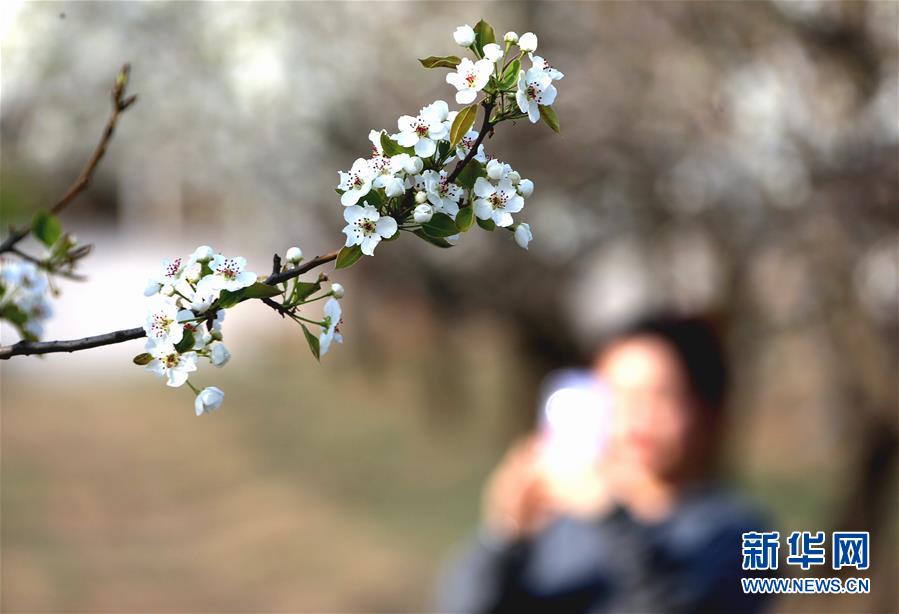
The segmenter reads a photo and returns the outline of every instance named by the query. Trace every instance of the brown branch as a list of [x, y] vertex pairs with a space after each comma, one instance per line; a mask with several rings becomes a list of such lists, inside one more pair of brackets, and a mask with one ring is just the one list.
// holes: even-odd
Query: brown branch
[[490, 117], [494, 103], [484, 102], [484, 120], [477, 138], [465, 158], [458, 163], [453, 170], [447, 177], [447, 183], [452, 183], [476, 154], [479, 147], [487, 135], [493, 128], [490, 122]]
[[[105, 153], [114, 133], [119, 115], [129, 108], [136, 100], [136, 96], [125, 97], [126, 87], [130, 70], [130, 64], [125, 64], [118, 75], [112, 91], [113, 108], [100, 139], [87, 163], [75, 181], [64, 194], [50, 209], [53, 214], [57, 214], [64, 210], [74, 199], [88, 187], [101, 160]], [[31, 228], [23, 228], [12, 231], [0, 245], [0, 254], [11, 251], [15, 245], [28, 236]]]
[[[108, 345], [116, 344], [144, 337], [146, 332], [141, 328], [131, 328], [79, 339], [38, 342], [22, 341], [9, 346], [0, 346], [0, 360], [5, 360], [15, 356], [19, 356], [78, 351]], [[334, 251], [317, 257], [302, 265], [277, 274], [271, 275], [263, 282], [272, 285], [286, 281], [336, 259], [338, 252]], [[267, 304], [273, 303], [277, 305], [274, 301], [262, 299]]]

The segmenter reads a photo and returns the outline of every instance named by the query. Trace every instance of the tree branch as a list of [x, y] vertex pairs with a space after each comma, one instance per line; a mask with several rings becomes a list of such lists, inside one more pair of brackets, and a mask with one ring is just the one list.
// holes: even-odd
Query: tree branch
[[[89, 185], [98, 166], [105, 153], [114, 133], [119, 115], [129, 108], [136, 100], [136, 96], [125, 97], [126, 86], [130, 70], [130, 64], [125, 64], [119, 73], [112, 91], [113, 108], [100, 139], [87, 163], [75, 181], [58, 201], [49, 210], [55, 215], [64, 210]], [[18, 230], [13, 230], [0, 245], [0, 254], [11, 251], [15, 245], [28, 236], [31, 228], [22, 228]]]
[[452, 183], [476, 154], [479, 147], [487, 135], [493, 128], [490, 122], [490, 116], [495, 103], [483, 103], [484, 111], [484, 119], [477, 138], [464, 159], [457, 164], [447, 178], [447, 183]]
[[[21, 341], [9, 346], [0, 346], [0, 360], [5, 360], [15, 356], [21, 356], [66, 352], [73, 352], [108, 345], [116, 344], [144, 337], [146, 332], [141, 328], [131, 328], [79, 339], [39, 342]], [[277, 274], [273, 274], [264, 280], [265, 284], [273, 285], [286, 281], [336, 259], [338, 252], [334, 251], [317, 257], [302, 265]], [[265, 303], [270, 305], [275, 302], [263, 299]]]

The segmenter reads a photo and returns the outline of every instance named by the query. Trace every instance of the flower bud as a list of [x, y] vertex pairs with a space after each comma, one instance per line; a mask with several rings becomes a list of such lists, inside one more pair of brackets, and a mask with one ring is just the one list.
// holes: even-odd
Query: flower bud
[[530, 197], [534, 190], [534, 184], [531, 180], [527, 179], [521, 179], [517, 187], [517, 189], [520, 195], [525, 198]]
[[498, 181], [508, 172], [507, 165], [497, 160], [493, 159], [488, 162], [486, 167], [486, 171], [489, 178], [494, 181]]
[[527, 250], [529, 242], [533, 239], [529, 224], [525, 223], [520, 223], [515, 228], [514, 235], [515, 242], [523, 249]]
[[527, 52], [532, 52], [536, 50], [538, 45], [538, 41], [536, 35], [530, 32], [527, 32], [520, 37], [518, 44], [521, 50]]
[[424, 164], [421, 158], [417, 156], [412, 156], [404, 163], [403, 170], [408, 174], [412, 174], [412, 175], [420, 173], [423, 169]]
[[426, 191], [418, 191], [415, 195], [415, 202], [418, 204], [423, 204], [427, 202], [428, 198]]
[[231, 358], [231, 354], [223, 343], [220, 342], [213, 344], [211, 352], [210, 359], [213, 365], [217, 367], [220, 367], [226, 364]]
[[166, 284], [161, 287], [160, 293], [166, 296], [173, 296], [174, 292], [174, 289], [172, 285]]
[[521, 176], [518, 172], [513, 170], [513, 171], [509, 172], [507, 176], [508, 179], [512, 185], [518, 185], [521, 180]]
[[302, 260], [303, 256], [302, 250], [298, 247], [293, 246], [295, 247], [291, 247], [286, 251], [285, 256], [288, 262], [292, 264], [298, 264]]
[[413, 218], [416, 223], [423, 224], [429, 222], [433, 216], [433, 209], [431, 205], [427, 204], [420, 204], [414, 209]]
[[223, 337], [222, 333], [220, 329], [214, 329], [210, 334], [212, 339], [218, 341], [222, 341]]
[[467, 23], [466, 25], [458, 26], [453, 33], [453, 38], [457, 44], [463, 47], [470, 47], [475, 41], [475, 32]]
[[215, 255], [214, 251], [211, 247], [203, 245], [197, 248], [192, 254], [191, 259], [197, 262], [204, 263], [209, 262]]
[[338, 299], [342, 299], [345, 294], [345, 290], [343, 286], [339, 283], [332, 283], [331, 287], [331, 291], [334, 298]]
[[185, 277], [188, 281], [196, 282], [200, 279], [202, 272], [201, 263], [197, 262], [187, 268], [184, 273]]
[[517, 43], [519, 40], [517, 33], [513, 31], [508, 31], [504, 36], [504, 41], [508, 43], [513, 44]]
[[223, 401], [224, 396], [224, 392], [220, 389], [216, 387], [207, 387], [197, 394], [195, 401], [195, 411], [197, 416], [207, 413], [220, 407]]

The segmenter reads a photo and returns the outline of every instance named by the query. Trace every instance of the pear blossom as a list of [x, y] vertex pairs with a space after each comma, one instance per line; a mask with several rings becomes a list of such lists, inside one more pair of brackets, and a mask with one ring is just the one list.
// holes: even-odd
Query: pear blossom
[[423, 189], [415, 192], [414, 200], [418, 204], [422, 204], [427, 203], [428, 198], [426, 193]]
[[416, 223], [421, 224], [429, 222], [432, 218], [435, 212], [433, 206], [427, 203], [423, 203], [416, 206], [413, 212], [413, 218]]
[[254, 273], [245, 271], [246, 263], [246, 259], [242, 257], [227, 258], [217, 253], [209, 264], [212, 271], [210, 282], [214, 288], [233, 292], [249, 286], [256, 282], [258, 276]]
[[543, 71], [550, 76], [551, 80], [560, 80], [564, 78], [564, 74], [550, 65], [542, 56], [532, 55], [531, 58], [532, 64], [532, 68]]
[[552, 78], [545, 70], [533, 67], [526, 72], [522, 70], [519, 75], [518, 89], [516, 93], [516, 100], [522, 113], [527, 113], [531, 122], [536, 123], [540, 118], [539, 105], [549, 106], [555, 101], [557, 90], [552, 84]]
[[191, 262], [195, 262], [206, 263], [210, 261], [214, 256], [216, 252], [209, 246], [204, 245], [197, 248], [193, 253], [190, 258]]
[[345, 290], [341, 283], [332, 283], [331, 288], [331, 293], [335, 299], [339, 299], [343, 298], [345, 294]]
[[213, 365], [217, 367], [222, 367], [231, 359], [231, 355], [226, 346], [221, 342], [216, 342], [211, 346], [210, 360]]
[[528, 32], [520, 36], [518, 43], [521, 50], [527, 52], [532, 52], [536, 51], [538, 44], [537, 36], [533, 32]]
[[491, 180], [496, 181], [506, 178], [513, 171], [510, 165], [495, 159], [490, 159], [486, 165], [486, 171], [487, 175]]
[[191, 312], [180, 311], [174, 303], [160, 298], [153, 303], [148, 311], [143, 328], [150, 342], [176, 344], [180, 342], [183, 337], [183, 320], [194, 316]]
[[299, 263], [303, 259], [303, 254], [302, 250], [298, 247], [294, 246], [289, 248], [285, 253], [285, 257], [288, 262], [295, 265]]
[[448, 175], [446, 171], [442, 170], [439, 173], [432, 170], [427, 170], [422, 175], [425, 181], [425, 186], [428, 197], [428, 201], [433, 205], [436, 211], [445, 213], [454, 219], [459, 209], [459, 202], [463, 195], [463, 189], [455, 183], [451, 183], [447, 181]]
[[349, 224], [342, 230], [347, 237], [345, 246], [360, 245], [362, 253], [369, 256], [373, 255], [374, 249], [383, 238], [391, 238], [396, 232], [398, 227], [395, 219], [388, 216], [381, 216], [376, 209], [365, 202], [363, 206], [354, 205], [344, 209], [344, 219]]
[[486, 85], [494, 68], [494, 61], [484, 59], [473, 62], [467, 58], [463, 58], [457, 68], [457, 72], [452, 72], [446, 75], [446, 82], [457, 88], [456, 99], [457, 104], [469, 104], [474, 101], [478, 94]]
[[475, 215], [482, 220], [492, 220], [498, 227], [508, 227], [514, 222], [511, 214], [519, 212], [523, 208], [524, 200], [507, 180], [501, 180], [497, 186], [483, 177], [479, 177], [476, 181], [473, 189], [477, 197], [474, 202]]
[[216, 387], [207, 387], [198, 393], [195, 399], [195, 412], [197, 416], [210, 412], [219, 408], [223, 402], [224, 396], [224, 392], [220, 389]]
[[[462, 137], [456, 147], [454, 156], [450, 156], [447, 160], [447, 164], [457, 158], [461, 161], [467, 156], [477, 139], [479, 134], [478, 131], [470, 130]], [[489, 161], [488, 160], [483, 144], [479, 144], [477, 152], [472, 159], [485, 164]]]
[[514, 238], [516, 243], [523, 249], [527, 250], [529, 242], [533, 239], [533, 236], [529, 224], [525, 223], [520, 223], [516, 225], [514, 232]]
[[324, 310], [324, 320], [325, 324], [319, 338], [319, 355], [324, 356], [329, 349], [332, 342], [342, 343], [342, 336], [337, 332], [337, 328], [341, 320], [341, 308], [339, 302], [335, 298], [331, 298], [325, 303]]
[[484, 46], [483, 49], [484, 58], [494, 63], [498, 60], [503, 57], [504, 53], [503, 48], [499, 45], [495, 43], [491, 43]]
[[453, 38], [458, 45], [466, 48], [471, 46], [475, 41], [476, 36], [473, 28], [466, 24], [457, 27], [453, 34]]
[[160, 377], [165, 377], [167, 385], [171, 387], [179, 387], [187, 381], [190, 373], [197, 370], [197, 353], [192, 351], [179, 353], [171, 343], [154, 343], [150, 342], [148, 350], [153, 359], [147, 366], [148, 370]]
[[534, 183], [529, 179], [521, 179], [517, 186], [517, 190], [522, 197], [526, 198], [530, 197], [533, 192], [534, 188]]
[[340, 181], [337, 188], [344, 191], [341, 195], [341, 205], [348, 206], [354, 205], [371, 190], [372, 184], [375, 177], [375, 171], [366, 159], [362, 158], [357, 158], [348, 172], [339, 171]]
[[445, 138], [448, 133], [448, 128], [444, 124], [448, 114], [448, 108], [446, 102], [438, 100], [422, 109], [417, 117], [406, 115], [401, 116], [397, 121], [399, 132], [390, 137], [401, 146], [414, 148], [416, 156], [426, 159], [435, 153], [437, 146], [436, 141]]
[[514, 31], [510, 31], [505, 33], [504, 37], [504, 41], [508, 43], [513, 44], [517, 43], [519, 40], [518, 34]]

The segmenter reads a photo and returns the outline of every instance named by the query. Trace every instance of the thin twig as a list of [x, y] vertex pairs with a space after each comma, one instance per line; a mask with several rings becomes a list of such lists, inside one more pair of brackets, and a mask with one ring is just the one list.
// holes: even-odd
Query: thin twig
[[[87, 163], [75, 181], [64, 194], [49, 210], [54, 214], [59, 214], [81, 193], [88, 187], [100, 162], [104, 155], [113, 136], [119, 115], [129, 108], [136, 100], [136, 96], [125, 97], [125, 88], [130, 70], [130, 65], [125, 63], [112, 90], [112, 111], [99, 141]], [[13, 230], [0, 245], [0, 254], [11, 251], [15, 245], [28, 236], [31, 228], [22, 228], [18, 230]]]
[[490, 122], [490, 117], [494, 104], [485, 102], [483, 105], [484, 109], [484, 119], [482, 126], [476, 139], [465, 158], [459, 162], [447, 178], [447, 183], [452, 183], [458, 176], [469, 162], [477, 155], [477, 151], [484, 139], [493, 128]]

